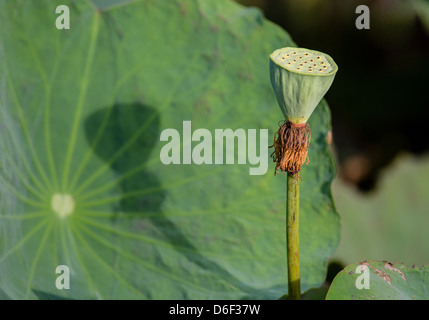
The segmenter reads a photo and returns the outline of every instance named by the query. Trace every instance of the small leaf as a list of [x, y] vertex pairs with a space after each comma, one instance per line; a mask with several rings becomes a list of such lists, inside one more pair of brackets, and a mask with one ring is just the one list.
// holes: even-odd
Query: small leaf
[[[335, 277], [329, 289], [326, 300], [414, 300], [429, 299], [428, 293], [429, 289], [427, 285], [429, 278], [429, 266], [417, 267], [409, 267], [401, 263], [392, 263], [385, 261], [380, 261], [368, 260], [361, 263], [356, 263], [348, 266]], [[362, 279], [366, 271], [368, 274], [366, 279]], [[361, 281], [366, 281], [366, 287]]]

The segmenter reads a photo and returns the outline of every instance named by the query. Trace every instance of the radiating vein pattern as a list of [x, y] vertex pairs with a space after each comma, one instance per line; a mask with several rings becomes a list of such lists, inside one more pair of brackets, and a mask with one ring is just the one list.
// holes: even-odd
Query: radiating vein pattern
[[[135, 0], [97, 7], [99, 0], [61, 1], [70, 8], [71, 28], [67, 30], [55, 28], [55, 11], [51, 0], [30, 1], [0, 1], [0, 186], [0, 293], [12, 299], [276, 299], [284, 294], [287, 287], [285, 276], [283, 182], [269, 174], [258, 176], [249, 175], [249, 164], [182, 164], [184, 158], [193, 156], [193, 150], [200, 142], [213, 147], [213, 142], [192, 138], [192, 132], [202, 127], [214, 135], [215, 129], [275, 129], [280, 117], [267, 75], [267, 54], [277, 47], [293, 44], [287, 34], [263, 18], [258, 10], [245, 8], [228, 0], [213, 1], [178, 0], [164, 1]], [[312, 166], [302, 172], [302, 193], [313, 200], [303, 204], [303, 235], [321, 234], [321, 241], [303, 240], [303, 289], [318, 286], [324, 279], [325, 271], [322, 267], [335, 247], [338, 236], [338, 221], [327, 186], [333, 178], [333, 165], [324, 141], [330, 122], [328, 106], [323, 101], [311, 120], [313, 143]], [[181, 137], [173, 145], [180, 153], [181, 164], [164, 165], [160, 160], [160, 152], [166, 143], [160, 140], [161, 131], [175, 128]], [[56, 287], [58, 264], [69, 267], [70, 289], [61, 290]], [[183, 121], [192, 121], [191, 137], [187, 140], [182, 128]], [[246, 150], [259, 150], [259, 142], [246, 139]]]

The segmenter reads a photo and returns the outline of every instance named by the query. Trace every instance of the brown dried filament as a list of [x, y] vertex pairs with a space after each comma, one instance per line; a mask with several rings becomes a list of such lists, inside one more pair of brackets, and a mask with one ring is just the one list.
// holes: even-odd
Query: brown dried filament
[[293, 175], [298, 173], [301, 169], [301, 167], [305, 162], [310, 163], [308, 156], [308, 148], [310, 143], [311, 135], [310, 127], [307, 123], [302, 126], [298, 126], [288, 121], [284, 121], [280, 126], [274, 137], [274, 143], [271, 147], [275, 148], [271, 155], [271, 157], [276, 164], [275, 172], [276, 174], [279, 169], [285, 173], [287, 172]]

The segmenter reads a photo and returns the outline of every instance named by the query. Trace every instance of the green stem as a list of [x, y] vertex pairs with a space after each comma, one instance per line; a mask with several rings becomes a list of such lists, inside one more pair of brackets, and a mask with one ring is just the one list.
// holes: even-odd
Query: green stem
[[300, 279], [299, 247], [299, 177], [296, 175], [287, 174], [287, 215], [286, 219], [287, 241], [287, 252], [288, 274], [288, 299], [293, 300], [298, 300], [301, 298]]

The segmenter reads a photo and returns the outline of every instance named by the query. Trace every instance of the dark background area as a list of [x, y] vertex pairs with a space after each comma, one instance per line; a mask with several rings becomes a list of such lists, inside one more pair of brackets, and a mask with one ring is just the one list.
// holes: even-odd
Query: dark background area
[[[284, 28], [291, 36], [298, 46], [324, 52], [332, 56], [339, 66], [339, 71], [333, 84], [326, 96], [332, 112], [333, 139], [339, 177], [365, 191], [373, 190], [377, 185], [377, 178], [381, 170], [392, 162], [399, 153], [407, 153], [421, 155], [429, 150], [427, 116], [429, 104], [427, 100], [429, 68], [429, 33], [411, 1], [391, 0], [358, 1], [350, 0], [238, 0], [241, 4], [259, 7], [267, 18]], [[370, 30], [357, 30], [355, 23], [360, 14], [355, 12], [357, 5], [366, 4], [370, 10]]]

